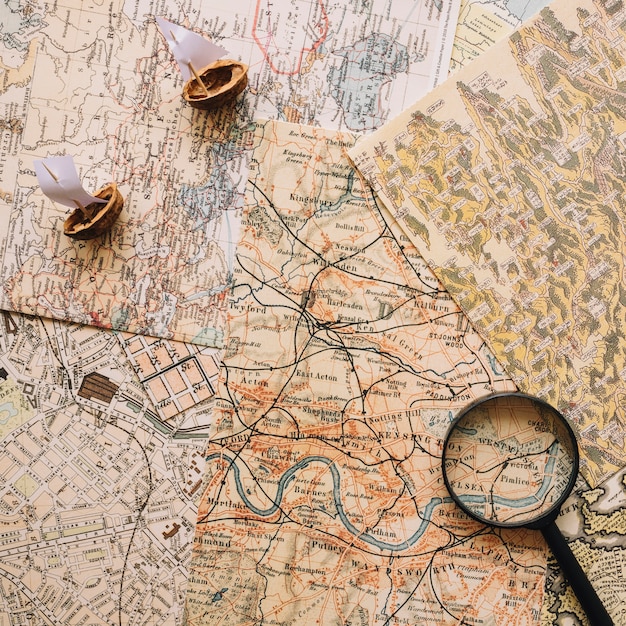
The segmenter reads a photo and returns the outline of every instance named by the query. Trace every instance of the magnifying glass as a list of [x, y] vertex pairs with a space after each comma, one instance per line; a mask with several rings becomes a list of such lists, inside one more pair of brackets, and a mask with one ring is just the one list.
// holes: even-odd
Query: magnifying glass
[[502, 393], [483, 398], [465, 408], [451, 424], [444, 440], [442, 464], [444, 481], [452, 498], [468, 515], [485, 524], [506, 528], [526, 527], [540, 530], [593, 626], [613, 626], [612, 620], [555, 523], [560, 508], [574, 487], [579, 469], [579, 455], [575, 434], [562, 414], [542, 400], [520, 393]]

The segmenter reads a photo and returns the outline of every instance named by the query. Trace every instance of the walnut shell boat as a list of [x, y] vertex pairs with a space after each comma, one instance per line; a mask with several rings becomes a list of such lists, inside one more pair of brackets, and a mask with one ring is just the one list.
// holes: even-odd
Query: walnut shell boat
[[183, 89], [183, 97], [193, 107], [205, 110], [211, 110], [216, 109], [233, 100], [247, 87], [247, 74], [248, 66], [243, 63], [226, 59], [220, 59], [210, 64], [198, 71], [199, 76], [206, 89], [206, 92], [199, 84], [195, 77], [187, 81]]
[[119, 215], [123, 207], [124, 199], [117, 187], [116, 183], [109, 183], [97, 191], [94, 195], [99, 198], [108, 200], [107, 204], [91, 203], [85, 207], [85, 214], [80, 208], [73, 211], [64, 223], [64, 232], [68, 237], [81, 240], [91, 239], [100, 236], [109, 230]]

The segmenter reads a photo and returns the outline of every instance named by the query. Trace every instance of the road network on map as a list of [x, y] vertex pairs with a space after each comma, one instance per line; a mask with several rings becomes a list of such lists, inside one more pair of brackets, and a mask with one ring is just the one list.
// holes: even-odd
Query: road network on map
[[344, 155], [354, 142], [353, 136], [290, 124], [269, 122], [258, 125], [236, 272], [222, 379], [208, 448], [206, 489], [199, 506], [197, 535], [187, 600], [189, 626], [208, 624], [301, 623], [395, 624], [406, 623], [457, 624], [460, 616], [495, 616], [495, 624], [507, 624], [520, 612], [537, 624], [543, 592], [545, 553], [536, 535], [520, 529], [506, 538], [472, 521], [452, 502], [441, 480], [441, 439], [456, 409], [491, 390], [513, 390], [511, 383], [405, 237], [385, 224], [375, 201]]

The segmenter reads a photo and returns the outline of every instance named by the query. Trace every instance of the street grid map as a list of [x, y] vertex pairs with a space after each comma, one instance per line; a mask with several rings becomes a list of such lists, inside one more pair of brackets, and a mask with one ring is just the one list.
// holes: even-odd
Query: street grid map
[[4, 312], [0, 313], [0, 423], [2, 480], [0, 488], [0, 622], [4, 624], [180, 624], [187, 583], [189, 562], [204, 463], [203, 452], [211, 412], [196, 416], [189, 428], [176, 429], [160, 419], [115, 336], [102, 330]]

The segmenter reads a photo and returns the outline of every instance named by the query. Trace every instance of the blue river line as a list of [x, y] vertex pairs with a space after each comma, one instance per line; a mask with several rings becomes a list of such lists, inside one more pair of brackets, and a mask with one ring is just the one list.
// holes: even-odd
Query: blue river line
[[524, 508], [539, 504], [543, 499], [551, 485], [553, 480], [552, 474], [557, 460], [555, 455], [556, 449], [559, 445], [559, 441], [555, 441], [548, 449], [550, 455], [547, 461], [543, 479], [539, 488], [536, 493], [523, 498], [513, 499], [495, 495], [459, 495], [459, 499], [465, 504], [479, 504], [494, 503], [513, 508]]
[[229, 456], [218, 453], [206, 456], [206, 462], [216, 459], [227, 460], [233, 470], [238, 494], [252, 512], [259, 516], [266, 517], [272, 516], [278, 509], [282, 500], [285, 488], [295, 477], [296, 472], [317, 462], [327, 466], [331, 472], [333, 483], [333, 496], [338, 515], [344, 525], [356, 538], [380, 549], [395, 552], [399, 552], [407, 549], [416, 543], [428, 528], [434, 510], [439, 504], [452, 502], [451, 498], [433, 497], [421, 513], [421, 523], [417, 531], [406, 540], [398, 544], [388, 543], [367, 532], [362, 532], [352, 524], [345, 512], [341, 499], [341, 480], [339, 472], [334, 462], [322, 456], [310, 456], [302, 459], [283, 474], [278, 483], [278, 488], [274, 502], [268, 509], [261, 509], [254, 505], [248, 498], [241, 483], [239, 468]]

